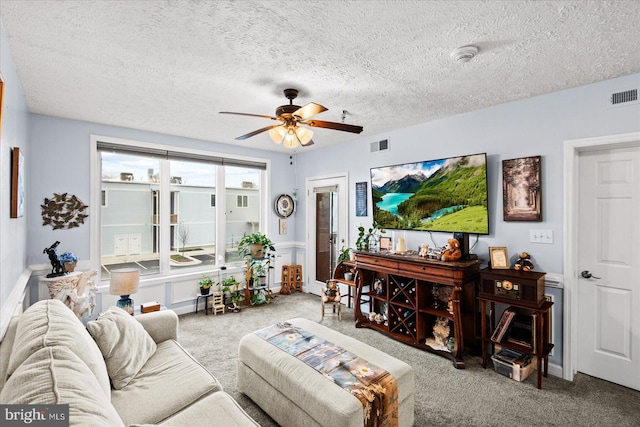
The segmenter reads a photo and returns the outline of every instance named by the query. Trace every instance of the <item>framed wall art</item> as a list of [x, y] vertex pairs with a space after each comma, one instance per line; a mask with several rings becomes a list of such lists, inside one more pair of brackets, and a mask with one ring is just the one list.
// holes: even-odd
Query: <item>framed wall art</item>
[[0, 134], [1, 136], [2, 127], [2, 123], [3, 105], [4, 85], [4, 80], [1, 74], [0, 75]]
[[541, 192], [541, 156], [502, 160], [503, 184], [503, 221], [542, 221]]
[[11, 207], [10, 218], [18, 218], [24, 216], [25, 200], [25, 187], [24, 182], [25, 170], [25, 162], [24, 157], [21, 151], [18, 147], [14, 147], [12, 152], [11, 183]]
[[356, 182], [356, 216], [367, 216], [367, 182]]

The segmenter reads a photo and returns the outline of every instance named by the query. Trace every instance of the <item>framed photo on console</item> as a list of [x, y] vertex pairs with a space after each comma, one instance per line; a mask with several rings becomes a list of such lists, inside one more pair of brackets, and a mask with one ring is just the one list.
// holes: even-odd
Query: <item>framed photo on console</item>
[[509, 263], [508, 252], [506, 247], [489, 247], [491, 269], [510, 269]]
[[392, 250], [392, 239], [389, 237], [380, 237], [380, 250], [383, 251], [387, 251]]

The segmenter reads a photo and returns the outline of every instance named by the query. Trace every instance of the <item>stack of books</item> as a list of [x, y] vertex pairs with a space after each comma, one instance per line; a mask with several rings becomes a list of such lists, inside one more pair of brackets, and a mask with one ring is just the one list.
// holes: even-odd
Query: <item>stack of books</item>
[[516, 314], [515, 310], [511, 308], [507, 308], [503, 313], [491, 337], [491, 340], [497, 343], [501, 342], [506, 334], [512, 321]]
[[528, 310], [516, 310], [510, 306], [503, 314], [490, 339], [497, 343], [512, 343], [523, 347], [533, 352], [536, 351], [535, 339], [536, 329], [536, 321], [537, 313], [533, 313]]

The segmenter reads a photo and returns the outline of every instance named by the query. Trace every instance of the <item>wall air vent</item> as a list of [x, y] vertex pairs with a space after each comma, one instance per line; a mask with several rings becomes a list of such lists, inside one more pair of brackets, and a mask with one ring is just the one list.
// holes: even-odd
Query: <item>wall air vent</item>
[[608, 99], [608, 103], [610, 107], [630, 105], [638, 103], [638, 90], [637, 88], [631, 89], [617, 92], [610, 94]]
[[373, 154], [373, 152], [385, 151], [389, 151], [389, 143], [388, 139], [383, 139], [383, 140], [372, 142], [370, 146], [370, 150]]

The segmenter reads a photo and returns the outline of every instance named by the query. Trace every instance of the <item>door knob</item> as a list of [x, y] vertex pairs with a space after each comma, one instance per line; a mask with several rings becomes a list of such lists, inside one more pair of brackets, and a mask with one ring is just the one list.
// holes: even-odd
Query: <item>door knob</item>
[[581, 272], [581, 277], [585, 278], [586, 279], [594, 278], [595, 279], [602, 279], [599, 277], [594, 276], [587, 270], [585, 270]]

